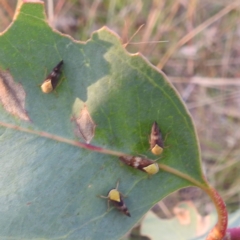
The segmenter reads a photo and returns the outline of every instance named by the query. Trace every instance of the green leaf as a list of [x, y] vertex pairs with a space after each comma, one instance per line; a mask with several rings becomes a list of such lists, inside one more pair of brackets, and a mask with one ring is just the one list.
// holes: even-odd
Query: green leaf
[[[78, 42], [51, 29], [46, 22], [43, 3], [26, 3], [22, 6], [14, 22], [0, 37], [0, 68], [4, 71], [8, 70], [15, 82], [21, 84], [26, 94], [25, 103], [25, 110], [31, 121], [21, 120], [3, 107], [0, 108], [0, 125], [13, 124], [17, 129], [0, 127], [1, 140], [0, 151], [1, 158], [0, 219], [1, 239], [105, 239], [120, 239], [153, 205], [166, 196], [176, 190], [194, 184], [171, 173], [160, 170], [159, 173], [149, 178], [145, 173], [125, 165], [115, 156], [100, 153], [76, 147], [60, 141], [56, 138], [46, 138], [44, 133], [54, 134], [65, 139], [76, 140], [72, 118], [74, 114], [79, 113], [85, 103], [92, 118], [96, 125], [96, 132], [91, 144], [107, 149], [134, 155], [143, 154], [152, 159], [157, 159], [150, 153], [148, 140], [152, 123], [157, 120], [164, 137], [168, 136], [165, 142], [166, 147], [159, 162], [175, 169], [204, 185], [199, 158], [199, 150], [195, 132], [191, 118], [180, 98], [165, 76], [144, 59], [140, 54], [131, 55], [123, 47], [118, 37], [107, 28], [103, 28], [93, 34], [91, 39], [85, 43]], [[132, 216], [130, 219], [112, 207], [107, 213], [107, 200], [96, 197], [96, 195], [107, 195], [108, 191], [115, 187], [118, 179], [120, 180], [119, 191], [128, 196], [125, 201]], [[63, 70], [63, 78], [55, 93], [43, 94], [39, 86], [57, 63], [63, 59], [64, 63]], [[22, 132], [20, 128], [41, 132], [36, 135]], [[17, 108], [19, 101], [13, 93]]]

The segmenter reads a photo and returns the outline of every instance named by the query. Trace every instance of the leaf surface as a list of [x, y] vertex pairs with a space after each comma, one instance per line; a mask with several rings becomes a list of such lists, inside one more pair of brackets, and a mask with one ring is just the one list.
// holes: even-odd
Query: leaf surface
[[[105, 27], [96, 31], [86, 43], [76, 41], [51, 29], [46, 22], [43, 4], [26, 2], [22, 6], [14, 22], [0, 37], [0, 68], [10, 72], [15, 82], [21, 84], [26, 94], [25, 101], [26, 111], [31, 121], [23, 121], [0, 107], [0, 121], [36, 131], [42, 131], [68, 139], [84, 141], [76, 137], [72, 117], [80, 113], [85, 103], [93, 120], [96, 124], [95, 135], [90, 144], [132, 155], [143, 154], [152, 159], [156, 159], [149, 149], [149, 136], [152, 124], [156, 120], [160, 128], [165, 139], [165, 150], [158, 162], [165, 164], [203, 183], [196, 134], [190, 116], [175, 90], [163, 74], [150, 64], [139, 54], [131, 55], [124, 49], [118, 37]], [[114, 156], [81, 149], [53, 139], [47, 139], [41, 134], [35, 135], [0, 126], [1, 143], [0, 148], [0, 186], [0, 239], [81, 239], [119, 239], [157, 202], [177, 189], [193, 184], [163, 170], [150, 178], [145, 173], [124, 165]], [[118, 179], [120, 180], [119, 191], [128, 196], [124, 201], [133, 217], [129, 218], [112, 208], [107, 212], [107, 202], [95, 195], [107, 195], [108, 191], [115, 187]], [[43, 94], [39, 86], [57, 63], [63, 59], [64, 62], [61, 84], [56, 88], [57, 93]]]

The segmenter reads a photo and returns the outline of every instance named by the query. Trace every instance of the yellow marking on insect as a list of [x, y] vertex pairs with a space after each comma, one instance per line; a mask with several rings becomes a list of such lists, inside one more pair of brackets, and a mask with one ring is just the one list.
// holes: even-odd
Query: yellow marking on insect
[[157, 144], [151, 149], [151, 152], [155, 155], [161, 155], [163, 151], [163, 148], [161, 147]]
[[149, 166], [143, 168], [144, 171], [149, 174], [152, 175], [156, 174], [159, 170], [159, 165], [156, 163], [152, 163], [154, 164], [150, 164]]
[[121, 200], [120, 196], [120, 192], [116, 189], [112, 189], [112, 191], [111, 189], [108, 195], [109, 200], [120, 202]]
[[41, 88], [42, 92], [45, 93], [49, 93], [53, 91], [53, 87], [52, 84], [51, 79], [47, 79], [42, 83]]

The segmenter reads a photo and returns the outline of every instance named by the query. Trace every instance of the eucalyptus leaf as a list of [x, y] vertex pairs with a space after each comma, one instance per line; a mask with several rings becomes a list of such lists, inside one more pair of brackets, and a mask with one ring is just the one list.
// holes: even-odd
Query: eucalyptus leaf
[[[72, 118], [81, 112], [85, 105], [96, 126], [94, 136], [91, 141], [92, 145], [133, 155], [144, 155], [155, 161], [156, 157], [151, 153], [149, 145], [149, 136], [153, 122], [157, 122], [165, 139], [165, 148], [161, 157], [157, 161], [175, 169], [203, 183], [198, 144], [194, 127], [190, 116], [179, 96], [164, 75], [139, 54], [129, 54], [123, 46], [118, 36], [105, 27], [93, 33], [91, 39], [86, 42], [79, 42], [50, 28], [46, 20], [43, 2], [26, 2], [22, 4], [14, 21], [8, 29], [0, 35], [0, 71], [9, 71], [15, 82], [21, 85], [25, 92], [25, 108], [30, 120], [26, 121], [6, 111], [4, 106], [0, 106], [0, 123], [8, 123], [14, 125], [16, 129], [0, 127], [1, 140], [0, 151], [0, 239], [111, 239], [119, 239], [131, 229], [153, 205], [177, 189], [193, 185], [192, 183], [173, 174], [161, 170], [151, 178], [145, 173], [125, 165], [115, 156], [82, 149], [59, 141], [55, 138], [45, 138], [41, 131], [75, 141], [84, 141], [75, 134]], [[131, 219], [114, 208], [107, 209], [107, 201], [96, 196], [107, 195], [108, 191], [116, 186], [119, 179], [119, 191], [128, 196], [124, 200], [131, 214]], [[52, 93], [46, 94], [42, 92], [40, 86], [46, 77], [61, 60], [64, 61], [60, 83]], [[37, 135], [20, 131], [20, 128], [38, 131]]]

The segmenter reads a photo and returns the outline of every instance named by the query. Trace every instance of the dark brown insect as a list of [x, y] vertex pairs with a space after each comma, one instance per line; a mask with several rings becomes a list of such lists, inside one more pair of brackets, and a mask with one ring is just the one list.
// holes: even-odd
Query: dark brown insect
[[107, 198], [108, 200], [108, 210], [109, 208], [109, 203], [112, 203], [116, 208], [127, 216], [129, 217], [131, 216], [128, 209], [125, 204], [123, 200], [123, 196], [118, 190], [119, 181], [118, 180], [116, 187], [116, 188], [110, 190], [108, 194], [108, 196], [104, 196], [100, 195], [101, 198]]
[[118, 158], [124, 163], [134, 168], [138, 169], [147, 173], [151, 175], [152, 175], [156, 174], [159, 170], [159, 166], [157, 162], [154, 161], [147, 158], [142, 157], [138, 156], [133, 156], [125, 155], [127, 156], [122, 156]]
[[63, 64], [63, 60], [61, 60], [53, 69], [49, 75], [48, 75], [44, 81], [41, 86], [41, 89], [43, 93], [49, 93], [53, 91], [56, 87], [59, 81], [59, 78], [61, 74], [61, 69]]
[[149, 141], [151, 150], [153, 154], [158, 155], [159, 155], [163, 152], [164, 144], [162, 137], [161, 131], [160, 130], [156, 121], [155, 121], [152, 126], [151, 131], [150, 137]]

